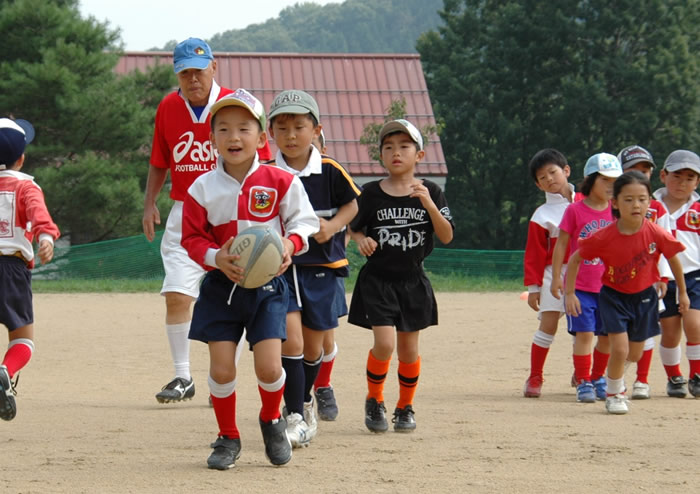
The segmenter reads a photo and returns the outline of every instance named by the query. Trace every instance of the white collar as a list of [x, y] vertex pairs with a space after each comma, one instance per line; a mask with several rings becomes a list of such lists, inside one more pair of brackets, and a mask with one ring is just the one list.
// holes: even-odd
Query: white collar
[[[562, 195], [558, 193], [554, 194], [554, 193], [545, 192], [546, 200], [546, 204], [553, 204], [568, 203], [570, 202], [567, 198]], [[572, 193], [572, 199], [575, 192], [575, 188], [574, 185], [569, 183], [569, 187]]]
[[293, 168], [287, 164], [281, 151], [277, 151], [275, 162], [277, 166], [291, 173], [300, 177], [306, 177], [315, 174], [322, 174], [322, 156], [315, 146], [311, 146], [312, 151], [309, 159], [304, 169], [300, 170]]

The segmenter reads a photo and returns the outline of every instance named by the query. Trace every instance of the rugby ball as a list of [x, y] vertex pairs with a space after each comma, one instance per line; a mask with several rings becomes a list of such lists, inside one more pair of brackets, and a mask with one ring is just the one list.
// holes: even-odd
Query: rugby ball
[[238, 285], [244, 288], [257, 288], [269, 282], [277, 274], [283, 261], [284, 247], [281, 237], [274, 228], [263, 224], [249, 227], [240, 232], [234, 239], [229, 252], [241, 257], [233, 263], [244, 269], [243, 279]]

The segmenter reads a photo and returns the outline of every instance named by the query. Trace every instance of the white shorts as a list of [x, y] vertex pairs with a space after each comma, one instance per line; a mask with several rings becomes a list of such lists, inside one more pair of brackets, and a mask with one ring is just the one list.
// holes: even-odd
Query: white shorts
[[161, 291], [161, 295], [167, 292], [177, 292], [197, 298], [199, 294], [199, 286], [206, 271], [189, 257], [186, 250], [181, 246], [182, 228], [182, 216], [183, 202], [175, 201], [168, 217], [161, 244], [161, 254], [164, 267], [165, 275]]
[[[540, 304], [539, 315], [543, 312], [560, 312], [562, 315], [566, 311], [563, 293], [560, 299], [557, 299], [552, 295], [550, 290], [552, 282], [552, 265], [546, 265], [543, 278], [543, 283], [540, 292]], [[563, 264], [562, 269], [562, 278], [564, 278], [567, 266]]]

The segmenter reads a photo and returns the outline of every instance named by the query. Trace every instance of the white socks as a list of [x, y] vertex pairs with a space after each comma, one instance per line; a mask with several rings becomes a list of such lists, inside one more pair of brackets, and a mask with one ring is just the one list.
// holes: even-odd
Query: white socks
[[175, 371], [175, 377], [179, 377], [187, 380], [191, 380], [189, 356], [190, 345], [190, 341], [188, 337], [191, 321], [178, 324], [166, 324], [166, 330], [168, 338]]

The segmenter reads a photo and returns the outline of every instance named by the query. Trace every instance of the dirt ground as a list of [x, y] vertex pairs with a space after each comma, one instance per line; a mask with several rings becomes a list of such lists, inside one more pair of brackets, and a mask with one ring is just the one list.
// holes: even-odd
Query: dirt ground
[[[529, 366], [529, 350], [537, 317], [515, 293], [438, 294], [441, 325], [425, 331], [421, 336], [422, 372], [414, 406], [418, 425], [414, 434], [371, 434], [364, 428], [365, 364], [372, 333], [343, 322], [337, 334], [339, 352], [332, 378], [341, 412], [336, 422], [319, 422], [319, 434], [308, 449], [295, 450], [291, 463], [278, 469], [266, 461], [257, 420], [259, 401], [250, 353], [242, 357], [238, 383], [238, 421], [244, 451], [235, 468], [224, 472], [207, 470], [206, 460], [217, 431], [214, 415], [207, 402], [208, 353], [204, 344], [193, 342], [191, 358], [197, 393], [193, 401], [160, 406], [153, 397], [172, 373], [164, 326], [164, 302], [158, 294], [35, 295], [36, 353], [20, 376], [17, 418], [0, 424], [0, 493], [44, 493], [211, 492], [243, 488], [243, 492], [539, 492], [688, 492], [695, 488], [700, 452], [700, 400], [666, 398], [664, 372], [656, 353], [651, 374], [652, 400], [632, 402], [629, 415], [608, 416], [602, 403], [578, 404], [569, 382], [571, 371], [571, 340], [561, 327], [546, 364], [544, 395], [538, 399], [523, 399], [522, 388]], [[398, 392], [395, 357], [386, 388], [387, 407], [392, 411]], [[626, 381], [630, 387], [635, 377], [630, 367]]]

